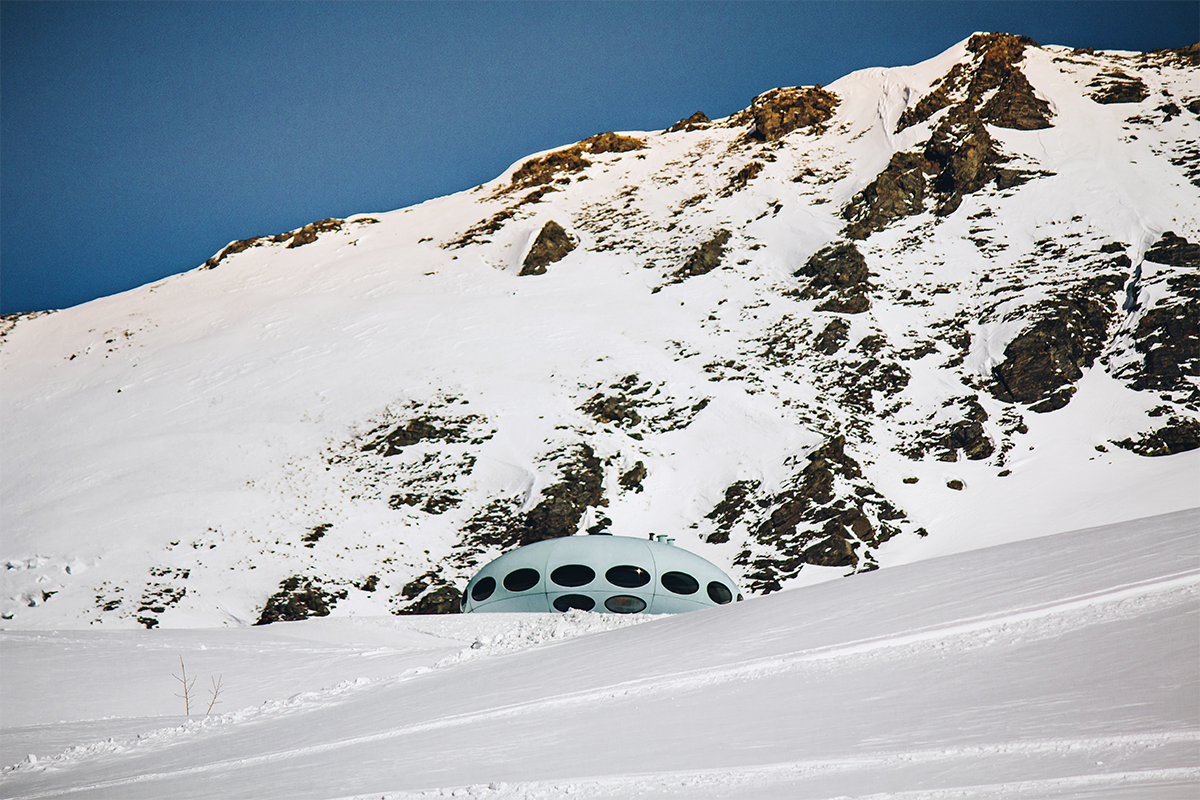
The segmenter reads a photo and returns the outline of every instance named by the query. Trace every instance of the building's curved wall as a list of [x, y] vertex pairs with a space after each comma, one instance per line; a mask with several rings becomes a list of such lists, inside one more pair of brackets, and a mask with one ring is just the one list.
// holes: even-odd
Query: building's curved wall
[[579, 608], [604, 613], [679, 613], [724, 604], [740, 597], [736, 583], [720, 569], [703, 558], [685, 550], [660, 542], [617, 536], [571, 536], [535, 543], [506, 553], [483, 567], [470, 581], [463, 596], [463, 612], [551, 612]]

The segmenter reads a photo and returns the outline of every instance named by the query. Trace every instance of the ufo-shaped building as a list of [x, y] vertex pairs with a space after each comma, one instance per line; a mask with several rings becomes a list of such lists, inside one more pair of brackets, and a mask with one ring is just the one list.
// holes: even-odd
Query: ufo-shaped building
[[719, 568], [699, 556], [670, 544], [670, 539], [647, 540], [607, 535], [584, 535], [552, 539], [517, 548], [488, 563], [472, 578], [462, 596], [462, 612], [564, 612], [574, 609], [607, 613], [678, 613], [726, 604], [741, 598], [735, 582]]

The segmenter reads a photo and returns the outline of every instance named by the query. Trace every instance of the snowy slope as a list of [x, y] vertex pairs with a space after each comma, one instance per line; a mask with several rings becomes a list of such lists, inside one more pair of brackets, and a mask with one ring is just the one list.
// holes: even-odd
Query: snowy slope
[[[258, 628], [199, 631], [0, 632], [5, 718], [0, 794], [13, 798], [543, 798], [950, 798], [1189, 798], [1200, 785], [1200, 513], [1191, 511], [1024, 541], [892, 568], [687, 615], [631, 619], [589, 614], [431, 616], [310, 620]], [[226, 689], [214, 714], [183, 719], [173, 680], [181, 656], [201, 685], [220, 672]]]
[[[1194, 349], [1194, 265], [1163, 243], [1200, 241], [1194, 166], [1200, 75], [1182, 54], [1095, 54], [987, 37], [967, 41], [916, 67], [859, 71], [824, 89], [767, 92], [742, 114], [673, 131], [604, 136], [523, 159], [488, 185], [416, 206], [232, 244], [199, 270], [64, 311], [6, 320], [0, 347], [3, 556], [0, 603], [4, 629], [249, 625], [289, 582], [323, 597], [335, 616], [444, 608], [480, 562], [523, 541], [598, 527], [625, 534], [667, 533], [732, 573], [750, 595], [1028, 537], [1196, 507], [1200, 449], [1185, 449], [1200, 417]], [[563, 227], [575, 248], [537, 274], [521, 274], [550, 220]], [[819, 255], [829, 245], [853, 245], [865, 265], [859, 276], [822, 277]], [[1118, 73], [1144, 87], [1145, 97], [1113, 103], [1101, 94]], [[1048, 127], [1020, 128], [1030, 107]], [[544, 522], [551, 505], [567, 515], [557, 528]], [[1165, 431], [1181, 440], [1150, 457]]]

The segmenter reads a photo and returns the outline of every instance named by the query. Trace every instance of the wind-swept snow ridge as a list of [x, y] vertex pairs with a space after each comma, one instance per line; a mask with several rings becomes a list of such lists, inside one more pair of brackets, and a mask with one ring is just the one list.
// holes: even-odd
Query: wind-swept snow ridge
[[489, 184], [398, 211], [318, 221], [295, 231], [230, 243], [198, 270], [68, 310], [4, 319], [0, 334], [3, 559], [0, 605], [3, 628], [240, 626], [324, 614], [438, 613], [457, 609], [460, 588], [481, 563], [520, 544], [573, 533], [668, 534], [735, 576], [750, 597], [981, 546], [1194, 507], [1200, 472], [1200, 222], [1200, 81], [1195, 49], [1138, 54], [1077, 51], [1004, 34], [979, 34], [915, 67], [858, 71], [826, 87], [773, 88], [725, 120], [696, 115], [659, 132], [609, 132], [522, 159]]

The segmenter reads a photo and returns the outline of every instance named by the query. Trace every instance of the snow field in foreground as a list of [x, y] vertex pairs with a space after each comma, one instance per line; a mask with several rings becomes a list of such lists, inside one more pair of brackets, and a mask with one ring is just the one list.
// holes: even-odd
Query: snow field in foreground
[[[450, 796], [502, 799], [559, 797], [820, 798], [1195, 797], [1200, 778], [1200, 512], [1188, 511], [933, 559], [687, 615], [632, 620], [591, 614], [325, 619], [247, 629], [131, 632], [4, 632], [3, 637], [3, 797], [424, 798]], [[213, 672], [222, 674], [227, 689], [212, 716], [182, 719], [171, 676], [181, 654], [201, 687]]]

